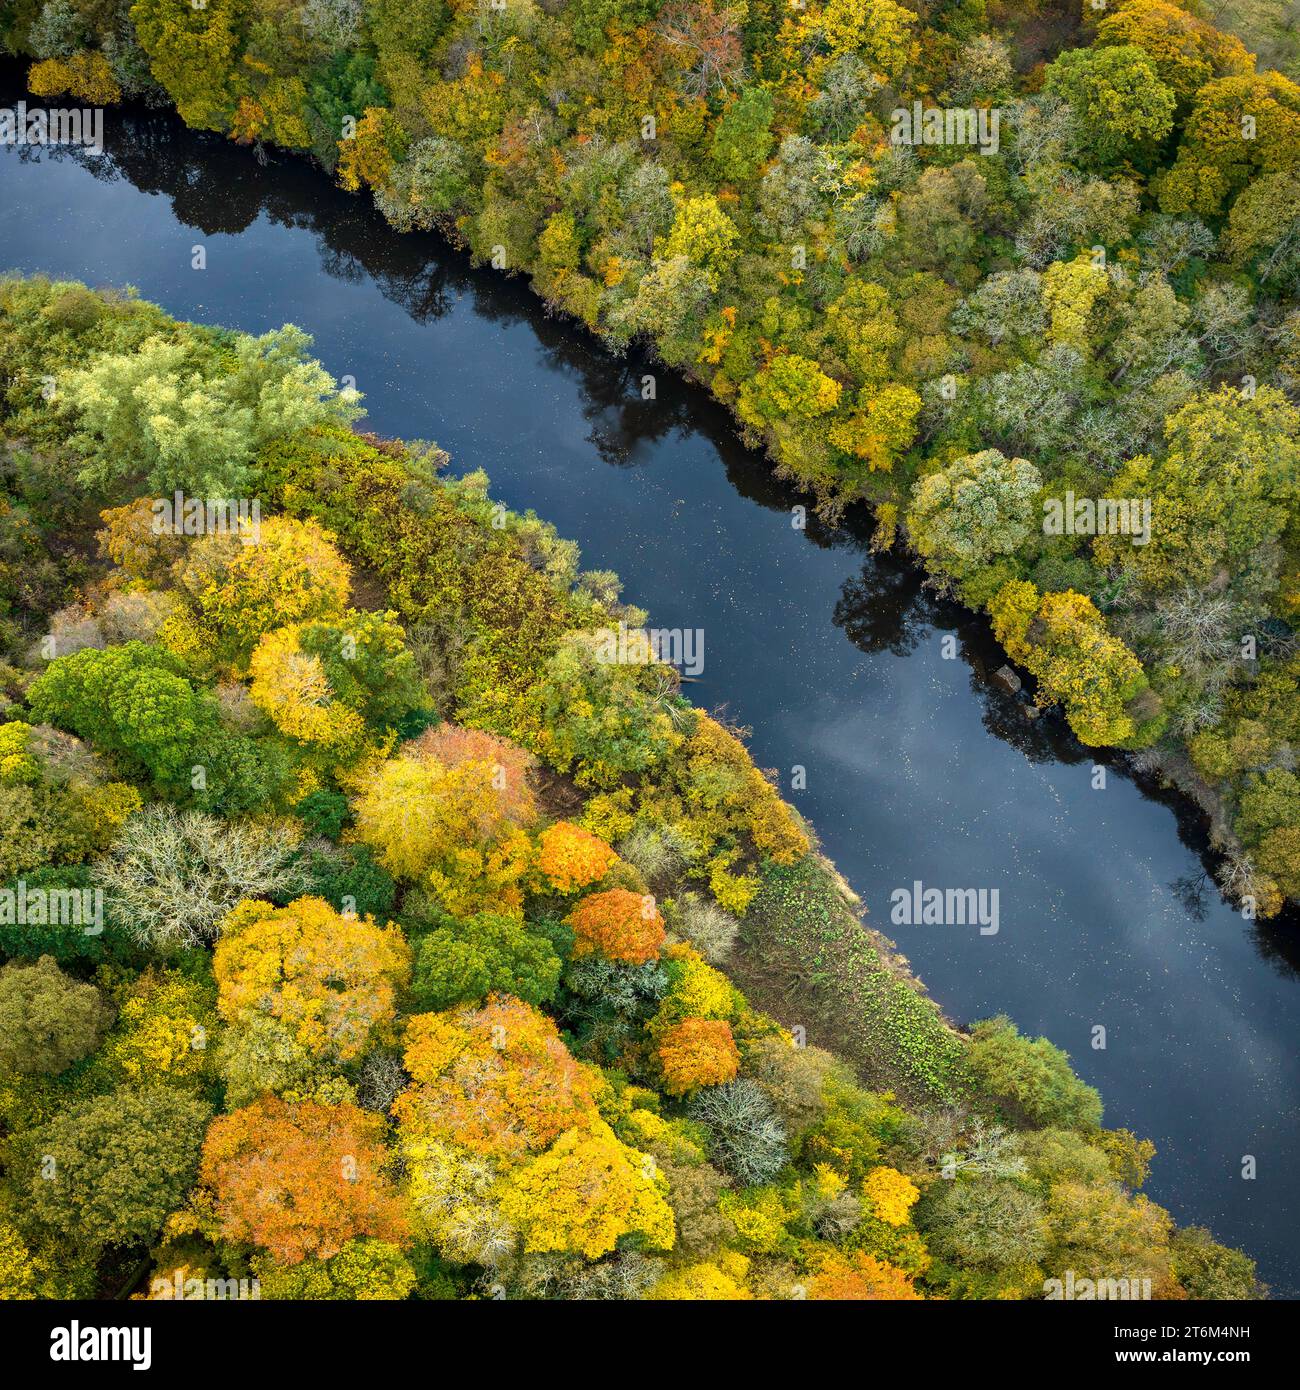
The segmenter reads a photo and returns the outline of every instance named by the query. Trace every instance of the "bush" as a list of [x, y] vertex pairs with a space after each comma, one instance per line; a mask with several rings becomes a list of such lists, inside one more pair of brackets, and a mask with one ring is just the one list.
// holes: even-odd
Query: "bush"
[[716, 966], [722, 966], [730, 955], [739, 931], [738, 921], [713, 902], [697, 894], [688, 892], [677, 903], [681, 921], [681, 932], [708, 962]]

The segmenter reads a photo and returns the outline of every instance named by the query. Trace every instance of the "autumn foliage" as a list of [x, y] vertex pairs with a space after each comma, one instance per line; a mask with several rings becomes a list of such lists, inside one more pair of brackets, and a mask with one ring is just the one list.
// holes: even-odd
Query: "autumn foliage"
[[549, 827], [539, 835], [536, 865], [538, 871], [555, 891], [566, 894], [587, 887], [601, 880], [618, 859], [617, 854], [603, 839], [581, 827], [562, 820]]
[[471, 914], [479, 910], [517, 912], [522, 900], [521, 881], [528, 868], [533, 847], [520, 829], [536, 819], [537, 809], [528, 780], [532, 757], [510, 742], [484, 732], [445, 725], [429, 731], [405, 747], [401, 755], [378, 765], [363, 777], [354, 804], [357, 838], [372, 849], [386, 869], [397, 877], [426, 883], [452, 913]]
[[574, 956], [597, 953], [608, 959], [639, 965], [658, 956], [666, 935], [663, 921], [652, 898], [634, 893], [626, 889], [614, 889], [584, 897], [566, 920], [575, 932]]
[[665, 1031], [656, 1052], [663, 1072], [665, 1090], [672, 1095], [682, 1095], [702, 1085], [716, 1085], [732, 1080], [738, 1072], [740, 1059], [729, 1024], [718, 1019], [688, 1018]]
[[920, 1192], [916, 1185], [902, 1173], [892, 1167], [883, 1166], [872, 1169], [863, 1181], [863, 1195], [868, 1207], [876, 1218], [891, 1226], [901, 1226], [907, 1224], [911, 1208], [919, 1198]]
[[269, 1095], [251, 1105], [218, 1118], [209, 1129], [201, 1158], [200, 1181], [210, 1190], [217, 1231], [222, 1239], [259, 1245], [285, 1265], [310, 1257], [327, 1260], [352, 1239], [368, 1236], [404, 1245], [409, 1231], [398, 1195], [382, 1171], [385, 1159], [382, 1118], [346, 1104], [332, 1106], [306, 1102], [294, 1106]]
[[249, 1013], [274, 1016], [311, 1055], [345, 1061], [358, 1058], [371, 1042], [372, 1034], [395, 1018], [397, 995], [410, 976], [410, 950], [397, 926], [378, 927], [371, 918], [345, 917], [320, 898], [300, 898], [282, 909], [259, 901], [244, 902], [227, 918], [214, 955], [214, 971], [219, 988], [218, 1007], [222, 1017], [232, 1023]]
[[414, 1083], [394, 1103], [393, 1114], [404, 1128], [432, 1138], [455, 1143], [483, 1155], [512, 1158], [543, 1149], [564, 1131], [588, 1124], [594, 1113], [597, 1079], [592, 1070], [572, 1057], [550, 1018], [514, 998], [493, 996], [483, 1008], [413, 1016], [407, 1023], [405, 1063]]
[[864, 1300], [921, 1301], [923, 1296], [915, 1289], [912, 1279], [906, 1272], [865, 1252], [855, 1251], [847, 1254], [832, 1250], [820, 1258], [818, 1271], [808, 1287], [808, 1298], [820, 1301], [857, 1301]]
[[637, 1231], [649, 1247], [668, 1250], [674, 1244], [675, 1228], [672, 1213], [660, 1192], [651, 1164], [641, 1163], [642, 1156], [619, 1142], [603, 1121], [589, 1130], [568, 1130], [553, 1146], [514, 1175], [502, 1203], [503, 1213], [524, 1231], [524, 1250], [535, 1252], [578, 1252], [593, 1260], [613, 1249], [621, 1236]]

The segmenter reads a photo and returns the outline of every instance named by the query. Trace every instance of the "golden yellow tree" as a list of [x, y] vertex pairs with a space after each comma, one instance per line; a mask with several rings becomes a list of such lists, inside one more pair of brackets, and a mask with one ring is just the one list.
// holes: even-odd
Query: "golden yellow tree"
[[513, 1174], [501, 1203], [503, 1214], [523, 1232], [526, 1252], [573, 1252], [594, 1260], [614, 1249], [620, 1239], [635, 1232], [649, 1248], [670, 1250], [675, 1240], [674, 1218], [665, 1198], [667, 1184], [651, 1159], [621, 1143], [602, 1120], [590, 1128], [565, 1131], [549, 1150]]
[[320, 898], [303, 897], [280, 909], [260, 900], [243, 902], [225, 919], [214, 957], [220, 1016], [233, 1024], [248, 1013], [273, 1016], [313, 1056], [347, 1063], [361, 1056], [376, 1033], [382, 1034], [395, 1017], [398, 993], [409, 981], [412, 954], [397, 926], [380, 927], [369, 917], [344, 916]]

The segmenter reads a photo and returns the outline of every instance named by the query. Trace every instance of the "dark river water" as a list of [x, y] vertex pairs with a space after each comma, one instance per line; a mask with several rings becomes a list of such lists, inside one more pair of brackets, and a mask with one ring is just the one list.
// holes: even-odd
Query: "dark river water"
[[[1106, 1122], [1152, 1137], [1159, 1149], [1147, 1190], [1183, 1223], [1199, 1223], [1254, 1255], [1277, 1296], [1297, 1296], [1300, 1187], [1294, 1171], [1300, 1092], [1300, 937], [1295, 923], [1244, 922], [1207, 883], [1196, 819], [1111, 767], [1104, 789], [1094, 789], [1093, 758], [1054, 717], [1031, 722], [988, 678], [1002, 662], [983, 622], [927, 593], [912, 567], [868, 553], [865, 515], [834, 531], [791, 525], [798, 496], [772, 481], [765, 460], [738, 445], [726, 415], [699, 390], [658, 371], [657, 400], [641, 400], [642, 360], [617, 360], [571, 323], [550, 317], [524, 284], [474, 269], [434, 237], [394, 235], [364, 201], [335, 191], [321, 173], [285, 156], [261, 164], [251, 151], [185, 130], [168, 115], [108, 112], [103, 157], [0, 148], [1, 268], [135, 287], [179, 317], [260, 333], [290, 320], [309, 331], [328, 370], [355, 377], [376, 432], [437, 440], [459, 471], [486, 468], [494, 495], [517, 510], [531, 507], [581, 544], [585, 566], [619, 571], [626, 599], [649, 609], [652, 625], [704, 631], [704, 668], [691, 696], [753, 729], [752, 751], [814, 825], [825, 847], [952, 1018], [963, 1023], [1001, 1011], [1063, 1047], [1106, 1102]], [[890, 891], [914, 883], [999, 890], [1000, 928], [891, 925]], [[23, 95], [8, 67], [0, 106]], [[790, 789], [795, 766], [806, 768], [806, 790]], [[191, 268], [196, 245], [206, 248], [206, 270]], [[1243, 1179], [1243, 1156], [1255, 1156], [1257, 1177]], [[1096, 1025], [1106, 1028], [1105, 1050], [1091, 1047]]]

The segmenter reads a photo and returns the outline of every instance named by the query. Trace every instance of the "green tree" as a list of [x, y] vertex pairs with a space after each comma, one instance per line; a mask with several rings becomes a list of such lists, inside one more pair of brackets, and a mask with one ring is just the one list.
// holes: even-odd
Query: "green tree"
[[216, 706], [179, 674], [179, 662], [163, 649], [135, 641], [104, 650], [88, 648], [54, 660], [29, 691], [29, 701], [36, 716], [87, 739], [101, 750], [125, 760], [129, 767], [160, 782], [174, 782], [183, 775], [188, 779], [199, 737], [213, 733], [217, 724]]
[[627, 773], [642, 773], [662, 764], [681, 741], [679, 727], [690, 718], [677, 693], [679, 682], [674, 668], [653, 661], [643, 664], [620, 662], [604, 649], [618, 639], [613, 630], [603, 634], [578, 634], [565, 639], [550, 660], [538, 692], [544, 726], [539, 739], [547, 756], [563, 770], [575, 769], [576, 780], [585, 785], [614, 786]]
[[391, 171], [386, 186], [376, 191], [376, 202], [388, 221], [399, 230], [432, 229], [447, 219], [466, 202], [471, 189], [472, 165], [463, 146], [454, 139], [432, 136], [415, 143]]
[[337, 1254], [326, 1260], [308, 1258], [295, 1265], [279, 1265], [267, 1257], [258, 1256], [254, 1262], [262, 1296], [271, 1299], [366, 1301], [406, 1299], [416, 1286], [416, 1271], [398, 1246], [386, 1241], [363, 1237], [348, 1242]]
[[1078, 162], [1108, 168], [1129, 159], [1148, 161], [1172, 129], [1177, 100], [1174, 92], [1160, 79], [1155, 64], [1144, 50], [1130, 44], [1089, 49], [1070, 49], [1060, 55], [1046, 70], [1044, 89], [1067, 100], [1075, 118], [1074, 155]]
[[839, 383], [825, 374], [816, 361], [794, 353], [782, 353], [753, 378], [742, 385], [738, 403], [738, 412], [747, 423], [758, 424], [782, 421], [810, 421], [828, 413], [838, 405], [842, 389]]
[[981, 1175], [973, 1180], [959, 1179], [937, 1183], [936, 1192], [918, 1211], [916, 1221], [932, 1254], [964, 1269], [993, 1274], [1027, 1264], [1034, 1265], [1042, 1258], [1046, 1247], [1041, 1199], [1031, 1190], [1013, 1179], [996, 1179]]
[[57, 1074], [93, 1051], [99, 1044], [108, 1025], [110, 1010], [95, 986], [78, 982], [60, 970], [52, 957], [44, 954], [36, 963], [11, 962], [0, 969], [0, 1070], [24, 1073]]
[[236, 497], [248, 494], [249, 466], [256, 451], [270, 440], [329, 423], [348, 424], [362, 413], [353, 394], [341, 393], [319, 363], [306, 357], [307, 336], [291, 325], [259, 337], [239, 336], [229, 354], [218, 355], [156, 336], [129, 353], [102, 353], [61, 379], [58, 399], [77, 427], [72, 442], [84, 459], [79, 478], [85, 485], [109, 488], [125, 480], [138, 482], [164, 496], [179, 488], [193, 496]]
[[774, 141], [771, 129], [774, 106], [773, 96], [766, 88], [746, 87], [724, 111], [714, 130], [711, 146], [711, 158], [720, 177], [727, 182], [738, 183], [750, 178], [767, 158]]
[[1300, 160], [1300, 86], [1278, 72], [1224, 77], [1206, 84], [1197, 94], [1194, 107], [1184, 127], [1175, 162], [1153, 182], [1162, 210], [1172, 214], [1192, 212], [1216, 216], [1255, 176], [1279, 173], [1293, 174]]
[[236, 73], [242, 7], [238, 0], [208, 0], [203, 6], [181, 5], [168, 0], [136, 0], [130, 11], [136, 35], [149, 60], [151, 74], [173, 99], [183, 120], [190, 126], [219, 130], [227, 127], [236, 99]]
[[530, 931], [520, 919], [494, 913], [481, 913], [451, 925], [435, 929], [419, 939], [411, 991], [422, 1008], [442, 1011], [457, 1003], [478, 1002], [494, 991], [513, 995], [537, 1006], [556, 994], [562, 964], [549, 939]]
[[1099, 536], [1094, 547], [1100, 561], [1134, 571], [1144, 586], [1160, 591], [1184, 584], [1205, 586], [1223, 572], [1234, 575], [1249, 567], [1266, 567], [1268, 588], [1276, 588], [1279, 556], [1269, 551], [1288, 525], [1289, 509], [1300, 488], [1300, 414], [1276, 387], [1262, 385], [1250, 396], [1226, 384], [1216, 391], [1199, 393], [1165, 422], [1165, 449], [1159, 456], [1136, 455], [1118, 472], [1110, 492], [1114, 497], [1151, 498], [1152, 527], [1150, 543], [1138, 546], [1122, 535]]
[[33, 1218], [56, 1231], [91, 1248], [147, 1242], [157, 1234], [165, 1218], [181, 1203], [196, 1176], [200, 1149], [211, 1110], [206, 1103], [183, 1091], [161, 1087], [123, 1088], [70, 1109], [40, 1129], [22, 1137], [21, 1153], [13, 1171]]
[[1198, 1227], [1189, 1227], [1174, 1232], [1170, 1241], [1174, 1275], [1190, 1297], [1199, 1300], [1249, 1300], [1262, 1297], [1265, 1292], [1256, 1281], [1256, 1263], [1244, 1254], [1215, 1242], [1208, 1230]]
[[1000, 556], [1012, 555], [1026, 542], [1035, 521], [1035, 500], [1043, 482], [1037, 468], [1022, 458], [1007, 459], [998, 449], [988, 449], [956, 459], [952, 464], [919, 480], [914, 488], [907, 523], [915, 548], [929, 563], [961, 580]]
[[987, 1097], [1015, 1123], [1029, 1126], [1092, 1130], [1100, 1125], [1102, 1109], [1098, 1092], [1080, 1080], [1071, 1069], [1067, 1055], [1044, 1037], [1032, 1040], [1021, 1036], [1009, 1019], [1000, 1017], [977, 1023], [965, 1055], [965, 1066], [978, 1092]]

